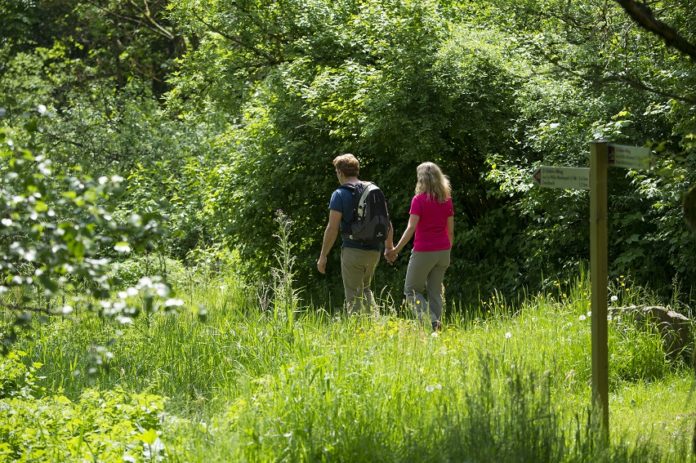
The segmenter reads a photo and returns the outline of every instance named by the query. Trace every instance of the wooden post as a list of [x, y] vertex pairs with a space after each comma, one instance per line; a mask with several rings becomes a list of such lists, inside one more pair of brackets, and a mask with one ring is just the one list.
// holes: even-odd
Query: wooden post
[[607, 221], [608, 217], [607, 194], [608, 147], [605, 141], [596, 141], [591, 143], [590, 156], [590, 263], [591, 297], [592, 374], [592, 392], [593, 406], [601, 418], [602, 432], [608, 443], [609, 431], [608, 384], [608, 329], [607, 325], [608, 241]]

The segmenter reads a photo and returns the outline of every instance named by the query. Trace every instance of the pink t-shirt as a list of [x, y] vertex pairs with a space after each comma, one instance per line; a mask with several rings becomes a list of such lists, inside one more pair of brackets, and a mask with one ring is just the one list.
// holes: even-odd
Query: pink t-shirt
[[411, 203], [410, 214], [419, 216], [419, 221], [416, 227], [413, 251], [421, 252], [449, 250], [452, 246], [447, 231], [447, 222], [449, 217], [454, 215], [452, 199], [448, 198], [445, 202], [440, 203], [437, 199], [430, 197], [426, 193], [421, 193], [414, 196]]

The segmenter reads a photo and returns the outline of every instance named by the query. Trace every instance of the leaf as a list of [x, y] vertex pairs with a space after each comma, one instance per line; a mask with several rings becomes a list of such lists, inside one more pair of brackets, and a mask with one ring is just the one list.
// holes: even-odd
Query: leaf
[[155, 444], [154, 443], [158, 436], [156, 430], [151, 428], [137, 436], [136, 437], [136, 438], [149, 445]]
[[34, 208], [36, 212], [42, 213], [40, 212], [45, 212], [48, 210], [48, 206], [45, 202], [41, 201], [37, 201]]

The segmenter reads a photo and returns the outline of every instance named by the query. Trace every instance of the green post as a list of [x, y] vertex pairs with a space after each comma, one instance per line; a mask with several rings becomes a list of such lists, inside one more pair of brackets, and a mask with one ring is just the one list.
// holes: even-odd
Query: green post
[[592, 403], [601, 419], [602, 432], [608, 443], [609, 431], [608, 378], [608, 328], [607, 324], [608, 270], [608, 234], [607, 221], [608, 217], [607, 194], [608, 144], [603, 141], [596, 141], [591, 143], [590, 156], [590, 267], [591, 289], [591, 325], [592, 347]]

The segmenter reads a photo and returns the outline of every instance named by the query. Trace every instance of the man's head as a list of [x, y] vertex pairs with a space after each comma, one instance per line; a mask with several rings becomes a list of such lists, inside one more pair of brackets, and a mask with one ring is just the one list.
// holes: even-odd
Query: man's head
[[353, 154], [347, 153], [338, 156], [333, 160], [333, 164], [336, 170], [338, 176], [342, 176], [345, 178], [353, 177], [357, 177], [359, 174], [359, 162]]

